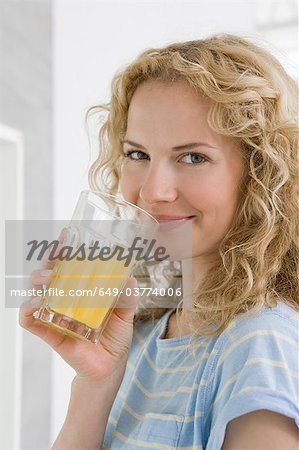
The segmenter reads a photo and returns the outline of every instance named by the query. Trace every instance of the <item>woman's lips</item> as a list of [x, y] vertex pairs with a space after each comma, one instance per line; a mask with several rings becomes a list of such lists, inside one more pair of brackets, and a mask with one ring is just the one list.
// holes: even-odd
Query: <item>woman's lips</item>
[[158, 215], [160, 216], [155, 216], [156, 220], [158, 220], [160, 227], [158, 228], [162, 231], [170, 230], [179, 226], [194, 218], [196, 216], [174, 216]]
[[155, 218], [159, 221], [163, 221], [180, 220], [186, 220], [195, 216], [179, 216], [161, 215], [156, 215]]

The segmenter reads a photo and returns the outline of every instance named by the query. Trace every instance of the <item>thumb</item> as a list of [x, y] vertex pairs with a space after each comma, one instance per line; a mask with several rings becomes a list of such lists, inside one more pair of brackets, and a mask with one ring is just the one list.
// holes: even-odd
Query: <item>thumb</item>
[[133, 319], [136, 309], [139, 295], [138, 292], [138, 286], [137, 281], [134, 277], [130, 277], [122, 291], [123, 292], [117, 302], [116, 306], [117, 310], [117, 314], [123, 318], [128, 318], [132, 317]]
[[105, 349], [115, 359], [127, 357], [128, 352], [131, 344], [133, 331], [133, 323], [137, 302], [136, 290], [134, 293], [134, 290], [137, 286], [137, 280], [131, 277], [123, 289], [123, 293], [119, 299], [116, 306], [113, 311], [106, 324], [101, 335], [100, 342]]

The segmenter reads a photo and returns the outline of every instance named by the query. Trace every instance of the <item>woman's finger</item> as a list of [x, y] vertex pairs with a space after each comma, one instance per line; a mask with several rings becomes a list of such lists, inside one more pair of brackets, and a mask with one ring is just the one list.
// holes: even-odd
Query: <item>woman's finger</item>
[[[124, 313], [124, 315], [129, 308], [130, 312], [131, 310], [130, 315], [132, 311], [132, 309], [134, 313], [136, 308], [138, 296], [136, 294], [137, 285], [137, 281], [134, 277], [130, 277], [128, 280], [126, 285], [122, 292], [124, 292], [120, 297], [117, 302], [116, 307], [119, 313]], [[129, 294], [131, 295], [126, 295], [127, 292], [131, 293]]]
[[43, 287], [44, 286], [48, 286], [50, 283], [52, 279], [53, 275], [53, 270], [49, 269], [45, 269], [47, 270], [36, 270], [31, 273], [29, 281], [29, 289], [36, 288], [34, 289], [39, 289]]
[[34, 313], [38, 310], [41, 305], [42, 301], [42, 296], [37, 296], [39, 297], [33, 297], [27, 300], [21, 304], [19, 314], [19, 322], [22, 327], [26, 329], [30, 329], [31, 327], [35, 322]]
[[[48, 248], [45, 252], [42, 258], [41, 263], [41, 270], [49, 270], [53, 269], [54, 266], [57, 261], [57, 259], [53, 259], [53, 258], [57, 258], [62, 247], [63, 247], [63, 243], [67, 232], [67, 228], [63, 228], [60, 233], [58, 240], [58, 244], [54, 252], [53, 251], [53, 247]], [[51, 260], [50, 258], [51, 255]]]
[[[57, 331], [45, 325], [35, 318], [35, 314], [39, 309], [41, 305], [42, 301], [42, 297], [35, 297], [23, 303], [20, 308], [19, 313], [19, 323], [21, 327], [44, 340], [47, 343], [55, 350], [60, 346], [63, 341], [72, 340], [74, 338], [69, 338]], [[63, 355], [58, 351], [59, 355], [60, 353], [63, 358]]]

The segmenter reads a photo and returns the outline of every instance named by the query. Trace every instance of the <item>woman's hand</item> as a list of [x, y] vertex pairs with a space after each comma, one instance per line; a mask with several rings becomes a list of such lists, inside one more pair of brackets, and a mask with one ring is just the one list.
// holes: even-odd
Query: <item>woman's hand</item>
[[[62, 334], [54, 329], [42, 323], [33, 317], [34, 312], [38, 310], [41, 302], [40, 298], [34, 298], [23, 304], [20, 310], [20, 325], [27, 330], [43, 339], [49, 345], [75, 370], [77, 374], [82, 380], [94, 382], [102, 381], [111, 376], [115, 371], [123, 373], [126, 363], [129, 348], [131, 344], [133, 328], [133, 321], [136, 304], [136, 297], [123, 294], [118, 301], [119, 306], [114, 309], [107, 323], [100, 339], [100, 343], [96, 345], [85, 341], [78, 340]], [[46, 258], [42, 263], [41, 270], [34, 271], [31, 275], [30, 282], [30, 288], [40, 289], [44, 286], [48, 286], [51, 280], [51, 275], [54, 263]], [[127, 283], [126, 287], [131, 288], [133, 293], [137, 284], [135, 278], [130, 278]]]

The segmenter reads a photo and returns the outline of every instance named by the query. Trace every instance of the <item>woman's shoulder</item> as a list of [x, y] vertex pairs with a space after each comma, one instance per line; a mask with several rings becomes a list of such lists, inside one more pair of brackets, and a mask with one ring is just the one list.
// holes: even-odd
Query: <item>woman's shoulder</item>
[[225, 330], [212, 341], [211, 350], [211, 354], [207, 366], [207, 378], [217, 386], [220, 380], [228, 380], [232, 377], [245, 371], [257, 370], [262, 377], [266, 372], [274, 370], [277, 371], [279, 367], [288, 367], [287, 373], [298, 373], [299, 329], [299, 313], [285, 302], [279, 301], [275, 307], [263, 307], [258, 310], [251, 310], [236, 317]]
[[264, 307], [258, 311], [250, 311], [237, 317], [233, 321], [217, 338], [213, 361], [209, 364], [206, 400], [210, 412], [206, 422], [207, 436], [210, 436], [209, 448], [220, 448], [216, 442], [222, 441], [227, 423], [243, 414], [263, 409], [282, 414], [295, 419], [299, 427], [298, 402], [298, 385], [299, 313], [285, 302], [278, 302], [277, 306], [272, 308]]
[[215, 343], [213, 361], [211, 365], [213, 369], [210, 374], [214, 380], [219, 377], [223, 379], [228, 379], [237, 373], [241, 374], [252, 370], [256, 373], [257, 369], [261, 377], [268, 375], [273, 371], [281, 373], [283, 368], [286, 376], [298, 377], [299, 324], [299, 315], [297, 311], [286, 303], [280, 301], [274, 308], [264, 307], [258, 311], [250, 311], [236, 317], [233, 321], [218, 337]]
[[238, 315], [225, 330], [223, 333], [223, 338], [241, 337], [250, 332], [252, 333], [256, 333], [268, 330], [269, 332], [273, 331], [279, 333], [287, 332], [288, 336], [292, 335], [293, 337], [298, 336], [299, 312], [287, 303], [283, 301], [278, 301], [276, 305], [272, 307], [264, 306], [262, 308], [249, 310], [248, 312]]

